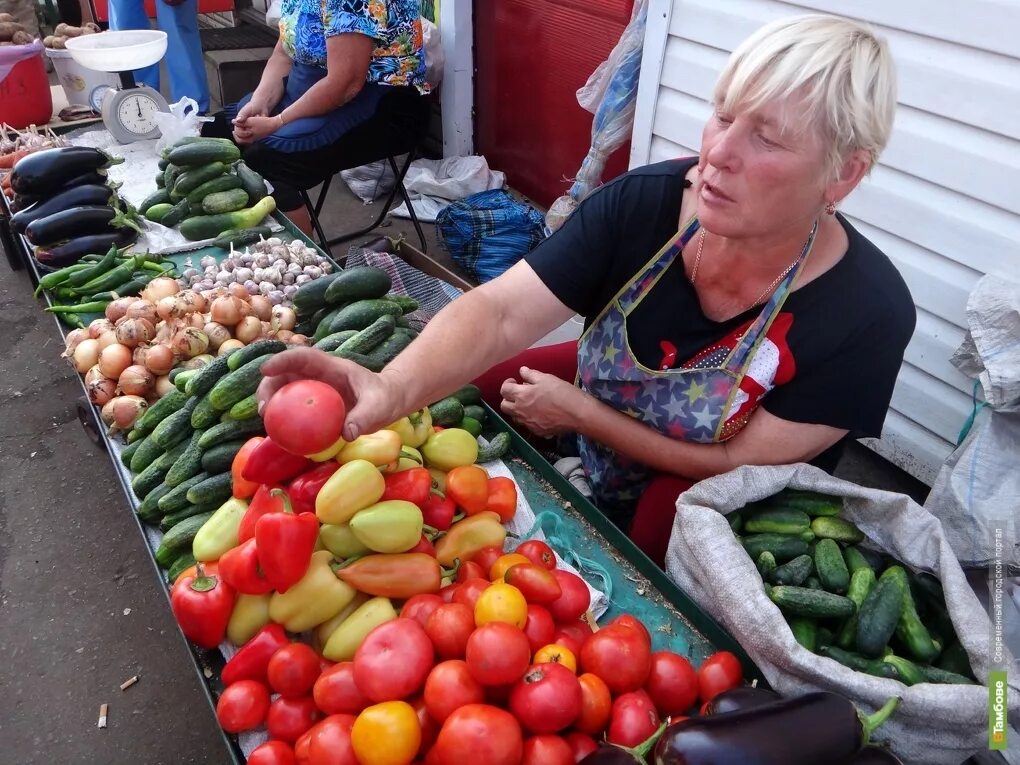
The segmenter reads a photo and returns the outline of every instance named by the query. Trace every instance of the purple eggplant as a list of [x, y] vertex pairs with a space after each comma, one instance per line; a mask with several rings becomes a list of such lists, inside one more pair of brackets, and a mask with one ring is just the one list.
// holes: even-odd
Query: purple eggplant
[[62, 190], [54, 196], [44, 201], [37, 202], [30, 207], [22, 210], [11, 218], [11, 223], [14, 229], [20, 233], [24, 233], [29, 224], [40, 218], [75, 207], [97, 205], [107, 205], [114, 193], [114, 189], [106, 185], [88, 184]]
[[138, 234], [142, 232], [131, 213], [123, 212], [113, 207], [92, 205], [69, 208], [32, 221], [24, 231], [26, 237], [34, 245], [43, 247], [67, 240], [98, 234], [107, 233], [112, 229], [128, 227], [134, 229]]
[[625, 747], [617, 744], [605, 743], [600, 744], [599, 748], [589, 754], [580, 761], [580, 765], [646, 765], [646, 757], [666, 729], [668, 724], [664, 723], [646, 740], [635, 747]]
[[654, 765], [811, 765], [846, 762], [867, 745], [872, 732], [892, 714], [900, 700], [894, 697], [873, 715], [865, 716], [847, 699], [834, 693], [815, 692], [739, 712], [691, 719], [669, 726], [657, 743], [654, 754]]
[[740, 686], [718, 694], [708, 703], [705, 714], [712, 715], [724, 714], [742, 711], [779, 701], [781, 697], [776, 693], [768, 689], [746, 686]]
[[54, 267], [62, 267], [76, 263], [85, 255], [105, 252], [112, 246], [121, 247], [133, 243], [137, 237], [137, 232], [130, 228], [113, 229], [111, 232], [84, 236], [46, 248], [37, 248], [34, 253], [37, 260], [47, 266]]
[[847, 765], [903, 765], [903, 762], [888, 750], [884, 748], [876, 746], [868, 746], [863, 749], [848, 762]]
[[124, 161], [122, 158], [115, 158], [100, 150], [89, 147], [70, 146], [39, 151], [25, 156], [15, 164], [11, 179], [12, 188], [16, 193], [45, 194], [64, 186], [77, 176], [101, 170]]

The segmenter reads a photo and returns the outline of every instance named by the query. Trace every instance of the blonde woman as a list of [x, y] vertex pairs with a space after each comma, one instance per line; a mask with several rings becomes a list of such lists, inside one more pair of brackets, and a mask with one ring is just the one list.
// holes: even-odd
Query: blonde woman
[[587, 199], [561, 229], [505, 275], [463, 296], [434, 318], [419, 338], [378, 375], [314, 350], [289, 351], [266, 364], [262, 400], [292, 377], [318, 377], [338, 386], [350, 403], [345, 435], [369, 432], [446, 393], [530, 345], [577, 312], [585, 317], [585, 334], [558, 359], [559, 376], [540, 371], [523, 355], [493, 370], [505, 412], [536, 434], [574, 439], [597, 505], [661, 564], [668, 543], [677, 493], [695, 481], [747, 464], [779, 464], [812, 461], [831, 469], [846, 439], [880, 434], [897, 373], [916, 318], [911, 296], [890, 260], [835, 211], [875, 164], [890, 135], [896, 99], [893, 64], [887, 46], [867, 28], [847, 19], [815, 15], [777, 21], [759, 30], [732, 54], [715, 87], [713, 109], [704, 128], [700, 156], [642, 167], [614, 180]]

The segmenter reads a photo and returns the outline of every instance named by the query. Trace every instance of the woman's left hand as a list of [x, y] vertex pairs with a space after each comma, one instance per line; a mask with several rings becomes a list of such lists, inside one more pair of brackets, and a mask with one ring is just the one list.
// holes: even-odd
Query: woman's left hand
[[500, 391], [502, 397], [501, 410], [539, 436], [550, 437], [561, 433], [576, 431], [580, 410], [588, 396], [576, 386], [553, 375], [522, 367], [520, 371], [522, 383], [510, 378], [502, 384]]
[[279, 116], [261, 116], [248, 116], [243, 122], [236, 122], [234, 126], [233, 135], [236, 142], [240, 144], [248, 144], [256, 142], [272, 134], [282, 126]]

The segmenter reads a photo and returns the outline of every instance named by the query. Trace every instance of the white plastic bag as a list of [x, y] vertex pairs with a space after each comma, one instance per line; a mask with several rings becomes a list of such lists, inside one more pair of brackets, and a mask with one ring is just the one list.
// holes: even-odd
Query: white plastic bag
[[[406, 174], [405, 185], [419, 220], [426, 222], [434, 222], [440, 212], [451, 203], [483, 191], [503, 188], [505, 184], [505, 173], [491, 170], [483, 156], [462, 157], [450, 157], [440, 160], [419, 159], [414, 161]], [[405, 203], [389, 211], [395, 217], [410, 217]]]
[[200, 116], [197, 102], [189, 97], [184, 97], [177, 102], [169, 105], [170, 112], [156, 112], [155, 120], [162, 136], [157, 140], [156, 147], [157, 153], [170, 146], [180, 139], [186, 137], [199, 136], [202, 122], [211, 122], [213, 118]]
[[282, 0], [272, 0], [266, 12], [266, 24], [271, 27], [277, 26], [280, 20], [282, 13]]
[[445, 53], [442, 46], [440, 31], [437, 25], [422, 16], [423, 44], [426, 66], [425, 80], [432, 89], [437, 88], [442, 81], [445, 64]]
[[395, 176], [387, 160], [380, 160], [361, 166], [341, 171], [341, 177], [353, 193], [366, 204], [371, 204], [374, 200], [386, 195], [392, 190], [395, 183]]

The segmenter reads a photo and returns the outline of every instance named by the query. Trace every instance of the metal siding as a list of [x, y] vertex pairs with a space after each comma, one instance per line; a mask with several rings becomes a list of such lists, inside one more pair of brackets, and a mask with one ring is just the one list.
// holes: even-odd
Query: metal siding
[[653, 0], [644, 54], [643, 77], [657, 74], [657, 82], [641, 82], [631, 157], [632, 166], [696, 153], [716, 76], [732, 49], [763, 24], [780, 17], [810, 12], [844, 13], [872, 24], [889, 42], [897, 63], [899, 105], [894, 133], [880, 163], [841, 208], [854, 225], [890, 257], [906, 280], [918, 309], [917, 329], [907, 350], [881, 440], [867, 439], [865, 443], [930, 484], [972, 408], [972, 381], [953, 368], [948, 359], [965, 335], [967, 295], [983, 274], [1020, 279], [1020, 36], [1020, 4], [972, 0], [964, 13], [953, 0], [885, 2], [881, 0], [860, 0], [852, 5], [836, 0], [803, 0], [797, 4], [769, 0]]

